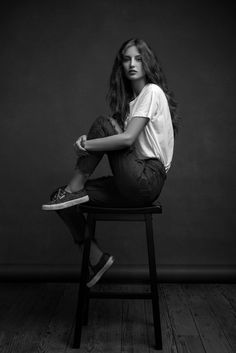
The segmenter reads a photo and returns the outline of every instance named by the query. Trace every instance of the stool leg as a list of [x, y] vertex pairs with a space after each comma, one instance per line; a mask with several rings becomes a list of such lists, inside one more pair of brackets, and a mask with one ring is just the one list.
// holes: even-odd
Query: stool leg
[[[89, 236], [90, 240], [94, 239], [95, 234], [96, 222], [96, 221], [92, 214], [89, 214], [87, 220], [88, 228], [89, 232]], [[83, 323], [84, 325], [88, 325], [88, 321], [89, 305], [90, 287], [89, 289], [86, 285], [85, 295], [85, 299], [84, 316]]]
[[153, 215], [148, 214], [146, 215], [145, 216], [146, 230], [147, 242], [148, 253], [149, 267], [149, 273], [151, 285], [152, 301], [153, 312], [153, 316], [155, 335], [156, 347], [158, 350], [162, 349], [162, 344], [161, 325], [160, 320], [159, 299], [157, 285], [156, 260], [155, 262], [155, 251], [153, 235], [152, 216]]
[[88, 302], [86, 305], [86, 300], [87, 288], [86, 283], [88, 276], [88, 268], [90, 249], [90, 240], [89, 233], [88, 233], [84, 242], [84, 247], [82, 260], [81, 273], [80, 284], [79, 288], [77, 306], [75, 324], [75, 326], [73, 348], [79, 348], [80, 346], [82, 330], [82, 325], [85, 320], [85, 306], [87, 311], [88, 307]]
[[89, 300], [90, 290], [86, 285], [84, 296], [85, 294], [85, 300], [83, 312], [83, 325], [87, 326], [88, 325], [88, 321], [89, 305]]

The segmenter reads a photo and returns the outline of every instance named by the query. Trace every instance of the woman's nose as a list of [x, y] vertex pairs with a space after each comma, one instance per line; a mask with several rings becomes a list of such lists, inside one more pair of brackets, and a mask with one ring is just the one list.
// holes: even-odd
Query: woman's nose
[[134, 67], [134, 58], [131, 58], [130, 63], [130, 67]]

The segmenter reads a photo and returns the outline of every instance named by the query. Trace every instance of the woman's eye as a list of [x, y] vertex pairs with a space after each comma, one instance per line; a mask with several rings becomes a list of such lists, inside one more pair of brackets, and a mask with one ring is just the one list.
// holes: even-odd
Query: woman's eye
[[138, 56], [137, 61], [142, 61], [142, 59], [143, 58], [139, 57]]

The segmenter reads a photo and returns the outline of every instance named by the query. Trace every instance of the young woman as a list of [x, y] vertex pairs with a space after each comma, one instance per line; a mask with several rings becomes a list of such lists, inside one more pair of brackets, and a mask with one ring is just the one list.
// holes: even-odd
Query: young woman
[[[76, 242], [82, 247], [84, 238], [85, 220], [77, 205], [89, 201], [90, 204], [104, 206], [142, 206], [152, 204], [159, 196], [166, 178], [166, 174], [171, 166], [174, 144], [174, 136], [177, 130], [177, 122], [176, 103], [171, 92], [169, 91], [165, 77], [157, 58], [147, 43], [141, 39], [131, 39], [123, 43], [115, 59], [110, 79], [110, 85], [108, 96], [112, 117], [98, 117], [92, 125], [87, 136], [82, 134], [74, 144], [78, 157], [73, 177], [66, 186], [58, 188], [53, 194], [50, 201], [41, 207], [45, 210], [56, 210], [68, 226]], [[96, 283], [102, 275], [114, 262], [114, 258], [101, 250], [96, 240], [91, 243], [90, 260], [90, 270], [91, 274], [87, 284], [90, 287]], [[104, 153], [107, 153], [113, 176], [87, 180], [92, 174]]]

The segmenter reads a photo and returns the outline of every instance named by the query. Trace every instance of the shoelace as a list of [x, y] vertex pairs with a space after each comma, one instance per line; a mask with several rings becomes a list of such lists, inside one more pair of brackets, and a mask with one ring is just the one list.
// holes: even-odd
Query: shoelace
[[63, 197], [66, 193], [67, 192], [63, 189], [59, 188], [58, 192], [55, 194], [52, 201], [54, 201]]

